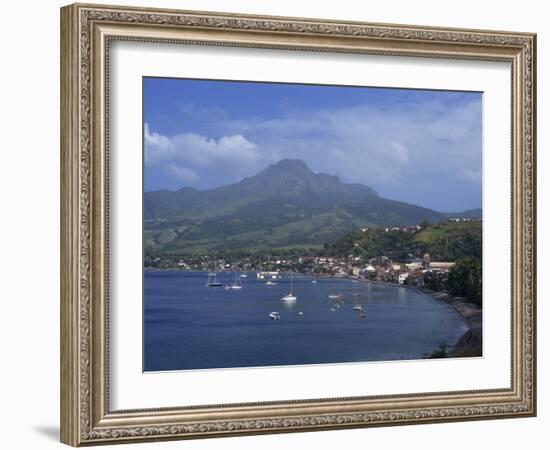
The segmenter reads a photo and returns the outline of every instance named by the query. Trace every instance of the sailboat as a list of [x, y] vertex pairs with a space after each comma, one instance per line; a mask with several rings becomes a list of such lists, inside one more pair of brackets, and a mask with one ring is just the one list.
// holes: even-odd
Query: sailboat
[[297, 300], [297, 298], [293, 293], [293, 277], [291, 273], [290, 292], [286, 295], [284, 296], [280, 299], [284, 302], [292, 302]]
[[221, 287], [222, 285], [222, 283], [217, 280], [217, 276], [216, 273], [209, 273], [207, 282], [205, 284], [206, 287]]
[[231, 285], [226, 286], [226, 289], [231, 290], [238, 290], [242, 289], [242, 285], [241, 278], [239, 277], [237, 272], [235, 272], [235, 279], [234, 283], [230, 284]]

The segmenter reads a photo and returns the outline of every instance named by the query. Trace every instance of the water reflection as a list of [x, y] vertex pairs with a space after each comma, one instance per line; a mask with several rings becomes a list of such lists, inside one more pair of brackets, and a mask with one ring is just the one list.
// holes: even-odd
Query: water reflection
[[287, 311], [292, 312], [295, 310], [297, 301], [281, 301], [283, 308], [283, 309]]
[[404, 304], [407, 302], [408, 298], [407, 294], [407, 290], [405, 287], [401, 286], [400, 285], [397, 289], [397, 292], [398, 296], [397, 296], [399, 305], [400, 304]]

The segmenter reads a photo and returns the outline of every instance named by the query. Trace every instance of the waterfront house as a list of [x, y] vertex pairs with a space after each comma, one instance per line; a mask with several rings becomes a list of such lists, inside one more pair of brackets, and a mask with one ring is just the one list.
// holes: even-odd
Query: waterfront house
[[453, 262], [439, 262], [433, 261], [431, 262], [430, 263], [430, 267], [432, 270], [447, 271], [456, 264]]
[[418, 261], [414, 261], [406, 264], [407, 269], [411, 271], [418, 270], [422, 268], [422, 263]]

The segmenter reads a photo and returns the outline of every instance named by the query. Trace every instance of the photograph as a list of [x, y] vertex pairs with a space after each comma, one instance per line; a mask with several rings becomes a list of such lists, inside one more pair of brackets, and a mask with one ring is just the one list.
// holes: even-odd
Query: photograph
[[483, 92], [403, 88], [156, 77], [143, 76], [143, 372], [257, 367], [482, 357], [483, 103]]

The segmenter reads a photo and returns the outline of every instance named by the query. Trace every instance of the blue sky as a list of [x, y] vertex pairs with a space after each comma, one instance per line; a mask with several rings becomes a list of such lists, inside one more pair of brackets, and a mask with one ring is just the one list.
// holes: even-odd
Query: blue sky
[[146, 191], [162, 189], [174, 190], [186, 186], [208, 189], [236, 182], [257, 173], [284, 158], [302, 159], [313, 171], [337, 175], [344, 182], [370, 185], [383, 197], [409, 202], [441, 211], [458, 211], [482, 206], [482, 93], [287, 84], [153, 78], [144, 78], [144, 182]]

